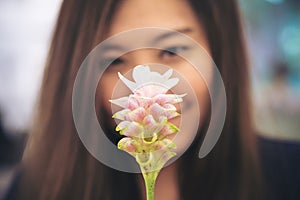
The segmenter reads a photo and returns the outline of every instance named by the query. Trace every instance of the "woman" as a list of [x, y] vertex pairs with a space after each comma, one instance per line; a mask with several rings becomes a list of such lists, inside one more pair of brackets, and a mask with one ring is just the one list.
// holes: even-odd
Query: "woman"
[[[102, 164], [89, 154], [79, 139], [74, 125], [71, 106], [72, 98], [72, 91], [77, 71], [85, 56], [100, 42], [109, 37], [126, 30], [151, 26], [173, 29], [180, 25], [187, 25], [195, 31], [189, 35], [209, 52], [220, 71], [225, 85], [227, 97], [227, 111], [225, 125], [220, 138], [213, 150], [207, 157], [200, 160], [197, 156], [201, 142], [201, 133], [205, 132], [206, 122], [200, 122], [199, 135], [183, 156], [177, 161], [162, 171], [156, 186], [156, 199], [262, 199], [261, 178], [255, 136], [251, 126], [248, 89], [248, 74], [244, 40], [237, 6], [235, 0], [215, 1], [200, 1], [196, 0], [184, 1], [159, 0], [149, 1], [120, 1], [116, 0], [90, 1], [80, 1], [71, 0], [63, 2], [54, 34], [42, 85], [39, 103], [34, 123], [21, 167], [20, 174], [20, 181], [18, 185], [17, 199], [116, 199], [145, 199], [143, 192], [144, 188], [139, 175], [121, 172], [110, 168]], [[155, 61], [151, 60], [157, 53], [149, 51], [132, 52], [127, 55], [127, 60], [117, 58], [113, 65], [133, 66], [142, 63], [165, 61], [176, 59], [172, 49], [161, 50]], [[107, 75], [100, 81], [96, 98], [109, 97], [105, 91], [111, 91], [106, 81], [115, 80]], [[206, 105], [205, 89], [197, 87], [197, 83], [191, 82], [192, 86]], [[182, 71], [191, 80], [190, 73]], [[207, 117], [210, 111], [205, 111]]]

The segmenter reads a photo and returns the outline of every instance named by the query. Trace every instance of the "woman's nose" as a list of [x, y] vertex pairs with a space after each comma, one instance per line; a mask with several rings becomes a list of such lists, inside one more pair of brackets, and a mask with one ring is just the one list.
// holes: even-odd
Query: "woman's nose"
[[140, 49], [142, 50], [137, 50], [129, 53], [128, 56], [128, 64], [132, 67], [139, 65], [147, 65], [155, 63], [159, 63], [158, 53], [157, 50], [153, 49]]

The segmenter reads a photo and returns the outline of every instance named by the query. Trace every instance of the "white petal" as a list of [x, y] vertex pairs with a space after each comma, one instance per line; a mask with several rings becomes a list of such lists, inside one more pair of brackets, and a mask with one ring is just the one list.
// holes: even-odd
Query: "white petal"
[[149, 108], [149, 112], [151, 116], [152, 115], [156, 121], [158, 121], [160, 116], [164, 116], [165, 112], [165, 109], [163, 107], [156, 103], [152, 104]]
[[179, 81], [179, 79], [177, 78], [171, 78], [173, 79], [169, 79], [162, 84], [169, 89], [170, 89], [176, 85]]
[[154, 97], [156, 103], [157, 103], [161, 105], [168, 104], [172, 104], [179, 103], [183, 101], [182, 96], [183, 98], [186, 94], [177, 95], [175, 94], [159, 94]]
[[177, 110], [175, 106], [172, 104], [164, 104], [163, 106], [166, 110], [175, 111]]
[[116, 119], [125, 120], [126, 118], [126, 117], [130, 111], [129, 109], [123, 109], [123, 110], [116, 112], [112, 117]]
[[142, 122], [146, 114], [146, 111], [144, 107], [138, 107], [138, 108], [132, 111], [127, 113], [128, 120], [132, 121], [141, 122]]
[[121, 131], [129, 126], [131, 122], [127, 121], [124, 121], [120, 122], [116, 128], [116, 131]]
[[120, 134], [123, 135], [130, 137], [136, 137], [140, 138], [143, 136], [141, 135], [144, 131], [144, 130], [143, 126], [136, 122], [130, 122], [130, 124], [124, 129], [120, 131]]
[[[160, 117], [164, 116], [168, 118], [166, 119], [169, 119], [179, 116], [179, 113], [178, 113], [172, 109], [166, 109], [160, 105], [156, 103], [154, 104], [149, 107], [149, 111], [152, 116], [153, 116], [156, 121], [159, 121]], [[176, 111], [176, 108], [175, 109]]]
[[178, 132], [179, 131], [178, 127], [177, 127], [174, 125], [172, 124], [171, 126], [171, 123], [167, 123], [162, 129], [159, 134], [159, 137], [162, 138], [166, 137], [167, 136]]
[[142, 84], [150, 80], [148, 79], [150, 74], [151, 74], [151, 72], [148, 66], [139, 65], [137, 66], [133, 69], [133, 71], [132, 75], [137, 85], [138, 85]]
[[149, 78], [151, 78], [147, 81], [151, 82], [158, 83], [162, 84], [166, 81], [160, 73], [156, 72], [152, 72], [149, 74]]
[[165, 79], [169, 79], [171, 76], [173, 72], [173, 69], [169, 69], [168, 71], [163, 74], [163, 78]]
[[135, 93], [137, 95], [146, 97], [151, 98], [159, 94], [165, 94], [168, 90], [168, 89], [160, 85], [154, 83], [152, 84], [149, 83], [149, 86], [148, 84], [136, 90]]
[[110, 100], [108, 101], [123, 108], [126, 108], [128, 104], [129, 97], [125, 96], [127, 97], [122, 97], [118, 99]]
[[119, 77], [122, 81], [132, 92], [136, 90], [137, 86], [137, 84], [136, 83], [131, 81], [127, 79], [119, 72], [118, 71], [118, 75]]
[[125, 137], [121, 139], [118, 143], [118, 148], [125, 151], [135, 157], [137, 153], [141, 152], [142, 150], [141, 151], [141, 146], [136, 140], [129, 137]]
[[148, 139], [154, 137], [154, 135], [155, 135], [162, 129], [164, 125], [160, 124], [156, 122], [152, 115], [149, 115], [144, 118], [144, 134], [143, 138], [146, 139]]

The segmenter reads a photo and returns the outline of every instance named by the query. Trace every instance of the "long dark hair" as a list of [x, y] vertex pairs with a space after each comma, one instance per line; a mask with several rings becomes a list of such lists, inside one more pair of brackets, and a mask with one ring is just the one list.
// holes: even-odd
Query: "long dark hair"
[[[136, 174], [131, 174], [117, 171], [102, 164], [90, 155], [81, 142], [77, 135], [72, 116], [72, 90], [77, 71], [84, 58], [97, 44], [103, 40], [106, 27], [108, 27], [119, 2], [118, 0], [85, 1], [73, 0], [65, 0], [62, 5], [54, 33], [42, 84], [40, 97], [34, 122], [22, 163], [21, 178], [19, 193], [20, 199], [99, 199], [104, 200], [131, 199], [141, 199], [141, 194]], [[235, 0], [214, 1], [210, 0], [190, 0], [191, 6], [204, 27], [210, 46], [212, 56], [221, 73], [225, 85], [227, 96], [227, 114], [224, 128], [221, 137], [211, 153], [203, 159], [198, 158], [199, 143], [194, 142], [190, 149], [179, 160], [178, 174], [181, 199], [261, 199], [261, 184], [255, 137], [251, 124], [249, 95], [248, 90], [249, 83], [247, 61], [241, 24], [237, 4]]]

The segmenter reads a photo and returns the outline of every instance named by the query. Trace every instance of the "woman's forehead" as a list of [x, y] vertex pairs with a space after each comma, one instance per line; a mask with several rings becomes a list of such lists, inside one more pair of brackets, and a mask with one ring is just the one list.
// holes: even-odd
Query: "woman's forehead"
[[200, 29], [199, 24], [188, 2], [189, 1], [175, 0], [150, 0], [152, 1], [144, 0], [122, 0], [118, 8], [114, 14], [111, 26], [109, 27], [108, 36], [114, 35], [121, 32], [137, 28], [150, 27], [158, 27], [171, 29], [175, 30], [184, 28], [185, 27], [189, 27], [195, 29]]

